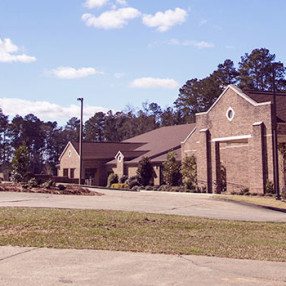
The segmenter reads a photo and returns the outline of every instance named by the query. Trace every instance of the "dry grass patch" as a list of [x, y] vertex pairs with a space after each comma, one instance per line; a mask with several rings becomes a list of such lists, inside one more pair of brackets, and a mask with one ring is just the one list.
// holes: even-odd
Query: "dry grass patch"
[[214, 195], [214, 198], [221, 199], [229, 200], [238, 201], [249, 203], [261, 206], [271, 207], [280, 209], [284, 209], [286, 212], [286, 203], [285, 201], [277, 200], [273, 197], [257, 196], [253, 196], [233, 195]]
[[0, 245], [64, 248], [112, 250], [175, 254], [194, 254], [237, 258], [282, 261], [286, 261], [286, 223], [278, 223], [245, 222], [209, 219], [190, 217], [115, 211], [91, 210], [38, 209], [28, 208], [0, 208]]

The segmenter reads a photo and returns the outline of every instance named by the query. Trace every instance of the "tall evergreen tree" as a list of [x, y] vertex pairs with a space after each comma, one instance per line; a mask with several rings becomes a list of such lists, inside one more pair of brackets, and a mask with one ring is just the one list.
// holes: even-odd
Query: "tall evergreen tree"
[[[256, 90], [267, 91], [272, 90], [272, 65], [275, 60], [275, 54], [271, 54], [268, 49], [264, 48], [253, 50], [250, 54], [246, 53], [245, 55], [241, 57], [241, 61], [239, 63], [239, 68], [238, 70], [239, 74], [238, 78], [239, 82], [239, 87], [243, 89], [251, 89]], [[286, 86], [285, 77], [284, 79], [285, 72], [285, 68], [276, 68], [276, 85], [279, 90], [285, 90]]]

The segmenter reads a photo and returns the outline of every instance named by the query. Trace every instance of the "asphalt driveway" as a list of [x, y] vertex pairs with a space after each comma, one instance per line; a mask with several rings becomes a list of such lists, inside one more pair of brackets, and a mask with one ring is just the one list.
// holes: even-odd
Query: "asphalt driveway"
[[249, 221], [263, 221], [286, 222], [286, 213], [270, 210], [259, 207], [248, 206], [230, 202], [215, 200], [213, 196], [208, 194], [173, 193], [155, 192], [149, 191], [133, 192], [109, 190], [96, 190], [104, 194], [104, 196], [83, 196], [61, 195], [40, 194], [26, 193], [0, 192], [0, 207], [34, 207], [57, 208], [92, 209], [106, 209], [152, 213], [170, 214], [179, 215], [194, 216], [221, 219]]

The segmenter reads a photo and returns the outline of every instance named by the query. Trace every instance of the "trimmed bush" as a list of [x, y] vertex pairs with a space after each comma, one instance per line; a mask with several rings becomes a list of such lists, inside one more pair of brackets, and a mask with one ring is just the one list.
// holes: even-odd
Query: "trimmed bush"
[[154, 171], [149, 158], [148, 157], [144, 157], [139, 161], [138, 165], [137, 174], [138, 181], [141, 185], [145, 186], [149, 184], [153, 176]]
[[66, 188], [67, 187], [61, 184], [60, 184], [57, 186], [59, 190], [65, 190]]
[[34, 188], [38, 187], [38, 183], [36, 179], [37, 178], [32, 178], [28, 181], [28, 185], [30, 188]]
[[118, 183], [118, 175], [114, 173], [110, 173], [112, 174], [109, 174], [107, 183], [107, 187], [110, 188], [112, 184], [114, 184]]
[[267, 179], [266, 185], [265, 188], [265, 194], [268, 195], [273, 195], [274, 193], [274, 186], [273, 182]]
[[112, 184], [111, 187], [111, 188], [118, 189], [129, 189], [129, 185], [124, 183], [114, 183], [116, 184]]
[[53, 180], [49, 180], [42, 184], [42, 185], [44, 188], [49, 189], [54, 186], [55, 186], [55, 182]]
[[163, 172], [162, 170], [164, 182], [169, 186], [176, 186], [180, 185], [181, 178], [181, 174], [180, 170], [181, 166], [180, 162], [177, 160], [175, 152], [173, 150], [168, 152], [167, 159], [163, 164]]
[[191, 189], [195, 190], [197, 187], [197, 170], [196, 157], [193, 155], [189, 156], [187, 156], [183, 159], [181, 171], [182, 175], [182, 181], [186, 189]]
[[286, 188], [284, 185], [281, 190], [281, 198], [282, 200], [286, 200]]
[[131, 181], [128, 183], [130, 189], [134, 189], [132, 188], [136, 186], [140, 186], [140, 185], [137, 179], [135, 179]]
[[122, 183], [122, 184], [127, 182], [128, 178], [128, 176], [124, 175], [120, 178], [119, 182]]

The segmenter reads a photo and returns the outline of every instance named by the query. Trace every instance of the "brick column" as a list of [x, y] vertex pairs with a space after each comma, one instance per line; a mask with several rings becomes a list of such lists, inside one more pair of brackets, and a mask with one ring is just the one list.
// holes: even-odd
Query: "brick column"
[[197, 176], [199, 189], [200, 188], [206, 187], [206, 191], [209, 193], [213, 192], [212, 191], [211, 168], [211, 163], [210, 142], [210, 137], [208, 129], [202, 129], [199, 134], [199, 138], [200, 142], [197, 154]]
[[213, 173], [213, 178], [214, 182], [213, 187], [213, 192], [216, 193], [221, 193], [222, 186], [221, 181], [221, 171], [220, 152], [220, 143], [218, 142], [214, 142], [213, 145], [214, 148], [213, 153], [214, 153], [213, 160], [213, 166], [215, 166]]
[[253, 123], [252, 130], [252, 136], [249, 140], [249, 176], [250, 192], [259, 193], [264, 193], [265, 185], [265, 176], [266, 158], [264, 148], [265, 150], [264, 137], [264, 126], [263, 122]]

